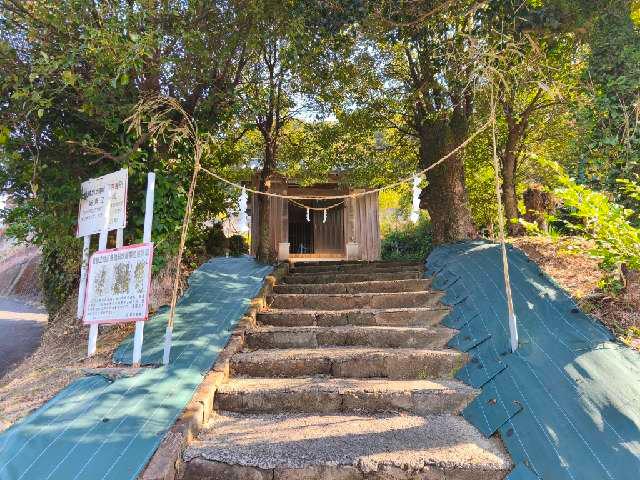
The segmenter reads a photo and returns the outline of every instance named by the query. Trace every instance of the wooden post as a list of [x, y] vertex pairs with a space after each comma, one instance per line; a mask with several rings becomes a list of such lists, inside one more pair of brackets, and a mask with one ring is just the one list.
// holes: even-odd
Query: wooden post
[[86, 234], [83, 238], [83, 250], [82, 255], [81, 274], [79, 288], [77, 311], [77, 319], [82, 319], [84, 311], [84, 306], [86, 290], [87, 278], [88, 262], [89, 258], [90, 242], [91, 236]]
[[163, 365], [168, 365], [170, 358], [170, 354], [172, 342], [172, 333], [180, 279], [182, 257], [185, 245], [191, 214], [199, 170], [200, 170], [200, 160], [202, 153], [201, 148], [196, 137], [196, 150], [194, 168], [188, 194], [186, 209], [184, 214], [178, 253], [176, 260], [176, 275], [175, 275], [168, 321], [165, 333], [165, 337], [163, 357]]
[[[155, 172], [149, 172], [148, 177], [145, 208], [145, 214], [143, 236], [143, 243], [147, 243], [151, 242], [151, 237], [153, 217], [155, 184]], [[133, 367], [139, 367], [141, 359], [144, 328], [144, 321], [137, 321], [135, 327], [133, 353], [132, 364]]]
[[121, 248], [123, 245], [123, 235], [124, 229], [121, 228], [116, 230], [116, 248]]

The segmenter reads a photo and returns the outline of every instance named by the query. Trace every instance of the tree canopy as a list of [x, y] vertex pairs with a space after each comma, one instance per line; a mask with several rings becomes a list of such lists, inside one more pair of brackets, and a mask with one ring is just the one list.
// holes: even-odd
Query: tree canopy
[[[511, 234], [521, 234], [523, 191], [536, 182], [551, 190], [569, 178], [635, 210], [639, 201], [631, 193], [640, 173], [640, 3], [636, 0], [492, 0], [336, 1], [276, 0], [95, 2], [88, 0], [0, 0], [0, 191], [14, 207], [2, 212], [10, 234], [43, 247], [43, 270], [51, 305], [56, 306], [77, 281], [80, 245], [73, 234], [81, 181], [121, 168], [129, 168], [132, 204], [126, 234], [129, 242], [140, 238], [143, 218], [142, 194], [147, 171], [158, 171], [155, 227], [158, 268], [174, 256], [193, 166], [193, 153], [188, 143], [172, 143], [171, 137], [130, 129], [132, 114], [150, 98], [172, 97], [197, 124], [200, 140], [208, 145], [202, 165], [235, 180], [248, 179], [251, 165], [259, 170], [261, 189], [268, 190], [268, 177], [276, 171], [310, 183], [338, 170], [352, 186], [380, 187], [435, 164], [488, 122], [495, 107], [503, 202]], [[493, 230], [497, 214], [493, 183], [492, 149], [489, 128], [465, 148], [426, 174], [420, 204], [428, 214], [434, 242], [455, 241]], [[240, 192], [209, 178], [198, 184], [189, 244], [192, 251], [203, 247], [210, 223], [234, 206]], [[174, 112], [166, 117], [178, 125], [182, 117]]]

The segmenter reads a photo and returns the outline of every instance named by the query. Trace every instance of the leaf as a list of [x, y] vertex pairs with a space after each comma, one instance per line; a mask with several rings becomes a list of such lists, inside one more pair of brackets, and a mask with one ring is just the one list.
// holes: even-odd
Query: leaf
[[64, 82], [68, 85], [75, 86], [76, 80], [76, 78], [72, 71], [68, 70], [66, 70], [62, 72], [62, 78]]
[[128, 84], [129, 82], [129, 75], [125, 73], [120, 76], [120, 84], [123, 85], [123, 86]]
[[8, 143], [9, 137], [9, 130], [8, 128], [4, 126], [0, 126], [0, 145], [4, 145]]
[[39, 110], [38, 108], [37, 114], [39, 118], [42, 118], [44, 114], [44, 109], [40, 108]]
[[129, 37], [133, 42], [137, 42], [139, 39], [139, 35], [135, 33], [131, 32], [129, 33]]

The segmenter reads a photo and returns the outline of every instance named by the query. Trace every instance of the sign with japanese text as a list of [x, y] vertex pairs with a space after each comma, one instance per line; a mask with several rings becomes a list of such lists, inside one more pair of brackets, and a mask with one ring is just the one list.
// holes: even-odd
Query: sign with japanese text
[[[82, 197], [80, 201], [78, 220], [77, 237], [100, 233], [105, 227], [106, 222], [106, 230], [120, 229], [126, 227], [126, 212], [128, 181], [128, 169], [123, 169], [95, 179], [91, 179], [81, 184]], [[109, 218], [106, 220], [106, 209], [109, 209]]]
[[145, 243], [96, 252], [89, 259], [88, 279], [84, 309], [84, 323], [119, 323], [146, 320], [148, 316], [148, 305], [151, 277], [151, 269], [153, 254], [153, 243]]

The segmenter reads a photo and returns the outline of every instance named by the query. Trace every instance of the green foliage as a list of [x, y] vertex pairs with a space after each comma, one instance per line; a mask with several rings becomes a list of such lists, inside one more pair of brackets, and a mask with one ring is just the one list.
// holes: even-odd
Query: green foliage
[[[640, 167], [640, 26], [632, 21], [629, 2], [617, 2], [594, 22], [589, 37], [589, 50], [586, 57], [588, 64], [582, 83], [582, 93], [578, 103], [577, 125], [580, 129], [579, 145], [580, 155], [575, 172], [578, 181], [597, 189], [604, 188], [615, 193], [620, 193], [615, 179], [621, 178], [632, 179]], [[615, 199], [620, 202], [624, 194]]]
[[[219, 171], [238, 160], [226, 143], [223, 125], [235, 111], [234, 91], [240, 79], [238, 69], [246, 64], [254, 4], [245, 2], [162, 2], [152, 6], [144, 2], [94, 2], [83, 0], [68, 2], [36, 0], [20, 4], [0, 1], [0, 194], [8, 195], [17, 208], [2, 214], [18, 240], [31, 242], [43, 248], [42, 275], [48, 304], [55, 307], [77, 281], [80, 243], [74, 236], [81, 181], [122, 168], [129, 168], [129, 202], [125, 244], [141, 241], [147, 171], [157, 171], [155, 214], [152, 238], [156, 244], [155, 267], [160, 269], [175, 253], [194, 160], [187, 146], [174, 145], [170, 150], [161, 137], [152, 142], [129, 131], [127, 120], [139, 99], [167, 92], [177, 98], [202, 129], [212, 133], [220, 144], [217, 154], [205, 160], [205, 166]], [[238, 194], [209, 182], [199, 187], [193, 215], [197, 225], [225, 210]], [[197, 227], [189, 232], [198, 236]]]
[[396, 188], [384, 190], [380, 192], [378, 205], [379, 211], [380, 231], [383, 238], [392, 232], [401, 229], [408, 222], [412, 207], [412, 187], [406, 183]]
[[416, 224], [411, 223], [405, 224], [401, 230], [392, 231], [387, 234], [382, 241], [381, 248], [381, 256], [383, 260], [416, 261], [424, 261], [432, 249], [432, 238], [431, 225], [426, 215], [422, 215]]
[[566, 178], [564, 188], [559, 189], [556, 193], [566, 207], [570, 209], [575, 220], [569, 223], [569, 227], [578, 233], [592, 239], [595, 243], [592, 253], [602, 259], [602, 268], [611, 271], [623, 265], [630, 269], [640, 269], [640, 228], [634, 227], [630, 220], [634, 212], [614, 202], [604, 193], [593, 191]]
[[249, 248], [247, 240], [245, 236], [237, 234], [233, 234], [228, 238], [229, 252], [231, 256], [237, 256], [249, 253]]
[[[532, 181], [555, 189], [563, 175], [548, 165], [556, 162], [586, 187], [564, 183], [556, 231], [563, 234], [568, 227], [594, 239], [605, 267], [636, 262], [640, 199], [637, 177], [640, 172], [640, 7], [638, 1], [577, 0], [475, 1], [446, 2], [431, 15], [424, 14], [433, 2], [318, 2], [287, 0], [232, 0], [224, 2], [93, 2], [88, 0], [15, 2], [0, 0], [0, 194], [8, 195], [17, 207], [2, 214], [12, 236], [43, 247], [42, 275], [47, 302], [54, 310], [78, 281], [80, 241], [74, 238], [80, 181], [126, 167], [130, 177], [126, 244], [141, 240], [147, 171], [157, 171], [155, 218], [152, 237], [156, 244], [155, 267], [159, 269], [175, 256], [194, 161], [190, 142], [128, 130], [132, 110], [141, 99], [169, 93], [198, 124], [198, 135], [208, 145], [202, 166], [234, 180], [248, 180], [250, 160], [263, 165], [268, 155], [274, 160], [273, 169], [305, 184], [324, 180], [329, 172], [339, 171], [350, 186], [373, 187], [388, 184], [434, 162], [487, 120], [490, 110], [488, 85], [496, 82], [498, 155], [503, 161], [509, 150], [516, 158], [514, 186], [518, 196]], [[237, 200], [239, 193], [200, 174], [186, 256], [245, 251], [241, 238], [225, 241], [218, 227], [207, 227]], [[394, 211], [382, 220], [384, 258], [423, 258], [430, 249], [430, 227], [424, 215], [417, 226], [405, 224], [411, 203], [411, 187], [402, 187], [380, 197], [381, 210]], [[472, 218], [478, 228], [493, 231], [497, 217], [490, 131], [478, 137], [461, 155]], [[449, 190], [432, 199], [426, 184], [424, 203], [437, 210]], [[431, 175], [432, 192], [442, 179]], [[178, 116], [168, 115], [168, 121], [180, 124]]]
[[222, 225], [219, 223], [214, 223], [212, 227], [205, 232], [204, 241], [204, 245], [206, 249], [206, 253], [211, 256], [220, 256], [224, 255], [228, 247], [227, 237], [224, 234]]
[[293, 122], [284, 130], [284, 136], [280, 149], [280, 168], [283, 173], [304, 183], [323, 182], [328, 174], [337, 171], [342, 173], [344, 182], [352, 186], [361, 187], [374, 187], [391, 183], [416, 171], [417, 165], [416, 146], [415, 141], [398, 134], [396, 130], [381, 125], [378, 119], [365, 109], [356, 109], [349, 112], [340, 112], [335, 120], [320, 122]]

